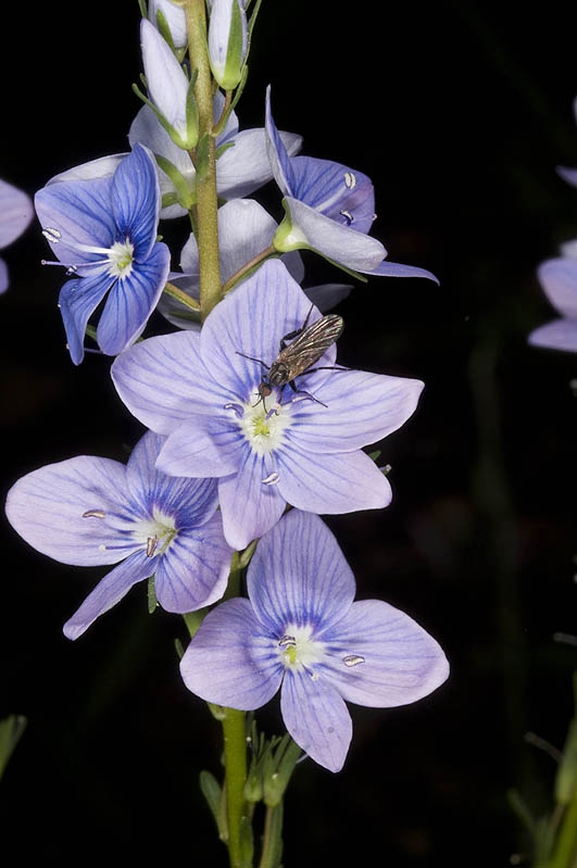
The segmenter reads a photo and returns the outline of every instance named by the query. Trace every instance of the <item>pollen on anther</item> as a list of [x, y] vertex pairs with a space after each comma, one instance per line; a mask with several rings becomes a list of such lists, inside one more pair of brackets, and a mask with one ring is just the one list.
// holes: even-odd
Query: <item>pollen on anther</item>
[[93, 517], [100, 518], [105, 518], [105, 511], [98, 509], [92, 509], [85, 511], [82, 515], [83, 518]]
[[342, 662], [348, 667], [352, 667], [365, 662], [365, 658], [360, 655], [351, 654], [344, 657]]
[[345, 184], [347, 188], [352, 189], [356, 186], [356, 179], [355, 175], [351, 172], [346, 172], [344, 176]]

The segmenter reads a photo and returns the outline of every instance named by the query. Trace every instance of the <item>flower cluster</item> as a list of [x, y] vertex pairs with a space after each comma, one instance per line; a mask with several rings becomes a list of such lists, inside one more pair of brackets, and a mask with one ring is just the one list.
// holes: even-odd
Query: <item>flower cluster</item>
[[[365, 449], [400, 428], [414, 414], [423, 385], [420, 380], [354, 370], [337, 362], [336, 341], [344, 325], [340, 314], [324, 314], [350, 292], [349, 284], [332, 283], [303, 290], [301, 249], [312, 250], [349, 275], [437, 278], [423, 268], [387, 262], [384, 244], [369, 234], [374, 224], [374, 188], [368, 176], [339, 163], [300, 155], [302, 137], [276, 129], [269, 88], [263, 101], [264, 127], [241, 131], [234, 108], [245, 81], [255, 10], [250, 17], [244, 0], [212, 0], [196, 56], [186, 44], [205, 13], [186, 28], [183, 9], [165, 0], [152, 0], [140, 27], [145, 92], [135, 88], [144, 103], [128, 129], [129, 150], [69, 169], [48, 182], [34, 197], [44, 236], [67, 275], [58, 297], [71, 359], [77, 366], [84, 360], [86, 336], [95, 340], [100, 353], [113, 358], [109, 372], [121, 401], [146, 430], [125, 464], [104, 457], [80, 456], [35, 470], [13, 484], [5, 508], [13, 528], [38, 551], [67, 564], [112, 566], [65, 625], [64, 633], [73, 640], [145, 578], [158, 604], [172, 613], [200, 612], [200, 625], [180, 661], [184, 685], [206, 701], [241, 710], [259, 709], [280, 689], [283, 720], [294, 741], [318, 763], [336, 772], [343, 766], [353, 730], [346, 702], [384, 708], [414, 702], [438, 687], [448, 677], [447, 659], [436, 641], [408, 616], [380, 600], [353, 601], [356, 582], [335, 539], [320, 517], [386, 507], [392, 499], [390, 480]], [[160, 221], [187, 219], [193, 231], [176, 257], [159, 235]], [[285, 215], [280, 225], [251, 195], [270, 180], [277, 184]], [[239, 596], [228, 581], [231, 560], [246, 567], [246, 596]], [[163, 334], [145, 334], [156, 311], [164, 317]]]
[[[559, 256], [548, 259], [540, 264], [537, 271], [538, 279], [547, 299], [561, 316], [533, 330], [529, 336], [529, 343], [535, 346], [577, 353], [577, 238], [562, 244]], [[559, 167], [558, 171], [561, 177], [573, 187], [577, 187], [577, 169], [563, 167]], [[573, 104], [574, 113], [577, 119], [577, 98]]]

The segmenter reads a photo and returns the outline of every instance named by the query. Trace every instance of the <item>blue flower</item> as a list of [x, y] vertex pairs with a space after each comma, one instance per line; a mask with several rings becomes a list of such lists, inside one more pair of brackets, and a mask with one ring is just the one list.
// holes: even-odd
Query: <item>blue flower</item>
[[289, 156], [272, 118], [269, 86], [266, 96], [266, 120], [267, 148], [274, 177], [282, 193], [285, 216], [275, 236], [274, 243], [279, 252], [301, 249], [312, 249], [331, 261], [353, 271], [372, 275], [402, 277], [423, 277], [439, 282], [432, 273], [422, 268], [384, 261], [387, 254], [385, 247], [375, 238], [368, 235], [375, 217], [373, 184], [366, 175], [336, 162], [304, 156]]
[[[26, 193], [3, 180], [0, 180], [0, 249], [8, 246], [24, 232], [30, 223], [34, 213], [32, 202]], [[0, 294], [8, 288], [9, 282], [8, 271], [4, 260], [0, 259]]]
[[120, 160], [112, 174], [100, 177], [67, 179], [66, 175], [56, 178], [36, 194], [35, 207], [46, 237], [54, 252], [73, 278], [65, 283], [60, 292], [59, 301], [72, 361], [78, 365], [84, 357], [84, 338], [89, 318], [107, 295], [97, 328], [97, 341], [102, 352], [111, 356], [120, 353], [140, 336], [163, 290], [169, 270], [170, 254], [166, 245], [156, 241], [160, 204], [160, 195], [154, 158], [145, 147], [137, 144], [131, 154]]
[[120, 396], [130, 411], [149, 428], [168, 437], [157, 464], [166, 473], [191, 477], [217, 476], [226, 539], [239, 550], [271, 528], [281, 516], [287, 503], [304, 510], [319, 513], [343, 513], [387, 506], [391, 499], [390, 483], [361, 447], [380, 440], [401, 426], [414, 411], [424, 383], [414, 380], [345, 369], [335, 370], [336, 349], [333, 344], [312, 368], [296, 378], [295, 387], [273, 388], [264, 401], [259, 388], [269, 366], [276, 359], [282, 338], [321, 316], [280, 261], [271, 259], [212, 310], [200, 333], [189, 331], [150, 338], [127, 350], [112, 364], [111, 373]]
[[355, 579], [332, 533], [318, 516], [293, 510], [260, 540], [247, 570], [247, 588], [249, 599], [237, 598], [220, 603], [206, 616], [181, 659], [180, 670], [187, 688], [208, 702], [243, 710], [255, 710], [270, 701], [280, 688], [280, 704], [284, 724], [295, 742], [316, 762], [335, 773], [342, 768], [352, 738], [352, 723], [346, 702], [371, 707], [394, 707], [413, 703], [434, 691], [449, 675], [447, 659], [437, 642], [407, 614], [380, 600], [355, 601]]
[[163, 440], [158, 435], [147, 432], [136, 445], [126, 465], [114, 460], [91, 456], [79, 456], [35, 470], [18, 480], [9, 491], [6, 503], [6, 514], [12, 526], [32, 546], [40, 552], [63, 563], [83, 566], [116, 565], [100, 582], [64, 626], [65, 636], [75, 640], [101, 615], [122, 599], [134, 584], [154, 576], [156, 599], [166, 611], [181, 613], [196, 610], [221, 598], [226, 587], [232, 551], [224, 539], [220, 514], [217, 510], [217, 488], [214, 480], [202, 479], [195, 480], [167, 476], [154, 468]]

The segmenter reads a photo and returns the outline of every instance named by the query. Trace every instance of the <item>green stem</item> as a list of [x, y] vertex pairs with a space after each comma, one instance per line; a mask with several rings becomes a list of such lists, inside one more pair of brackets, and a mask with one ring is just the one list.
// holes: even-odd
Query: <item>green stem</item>
[[281, 864], [282, 846], [282, 832], [283, 804], [281, 800], [278, 805], [272, 806], [267, 806], [266, 811], [263, 838], [263, 845], [259, 868], [276, 868]]
[[212, 309], [222, 299], [218, 236], [218, 202], [216, 182], [216, 163], [213, 106], [213, 83], [207, 51], [207, 30], [205, 0], [185, 0], [184, 7], [186, 14], [191, 71], [197, 70], [197, 77], [194, 90], [199, 116], [199, 148], [203, 150], [202, 168], [197, 167], [196, 183], [197, 201], [197, 239], [199, 255], [201, 320], [205, 319]]
[[226, 295], [229, 291], [233, 289], [238, 281], [247, 276], [263, 261], [272, 256], [278, 255], [276, 249], [272, 245], [262, 251], [246, 263], [234, 274], [225, 282], [222, 288], [222, 296]]
[[242, 830], [246, 820], [246, 808], [244, 796], [244, 788], [247, 775], [246, 735], [245, 712], [233, 709], [227, 708], [222, 710], [223, 715], [221, 719], [224, 741], [224, 756], [226, 772], [226, 796], [229, 858], [231, 868], [242, 868], [245, 864], [242, 842]]
[[166, 282], [164, 289], [164, 292], [168, 295], [192, 310], [198, 312], [200, 308], [199, 302], [184, 291], [170, 282]]

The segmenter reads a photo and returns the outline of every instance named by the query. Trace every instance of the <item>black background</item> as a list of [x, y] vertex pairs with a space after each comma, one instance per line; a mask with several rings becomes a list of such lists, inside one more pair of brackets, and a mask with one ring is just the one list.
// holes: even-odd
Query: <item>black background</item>
[[[242, 127], [263, 126], [264, 88], [272, 83], [276, 124], [304, 135], [303, 153], [340, 161], [371, 176], [377, 189], [375, 235], [388, 247], [390, 259], [430, 268], [442, 281], [376, 279], [359, 286], [339, 310], [347, 320], [338, 358], [349, 365], [426, 381], [419, 409], [402, 430], [383, 442], [383, 459], [392, 465], [393, 503], [386, 511], [337, 517], [330, 522], [357, 576], [359, 597], [381, 597], [410, 613], [441, 642], [452, 664], [451, 678], [439, 691], [416, 705], [388, 711], [351, 708], [356, 732], [344, 772], [333, 775], [309, 762], [299, 766], [286, 803], [286, 866], [370, 864], [404, 868], [506, 866], [530, 858], [530, 847], [506, 794], [515, 788], [538, 815], [550, 809], [555, 762], [525, 739], [529, 731], [560, 748], [573, 710], [571, 680], [577, 648], [553, 640], [556, 632], [577, 634], [577, 591], [573, 581], [575, 545], [575, 356], [528, 347], [527, 333], [555, 316], [536, 281], [536, 265], [577, 233], [577, 192], [557, 177], [556, 165], [577, 166], [577, 131], [571, 107], [577, 88], [575, 25], [561, 0], [535, 5], [490, 2], [378, 3], [338, 6], [328, 0], [264, 0], [253, 46], [249, 83], [238, 110]], [[109, 857], [158, 859], [163, 863], [226, 865], [226, 858], [197, 789], [199, 769], [218, 771], [220, 733], [202, 703], [186, 692], [178, 677], [174, 639], [184, 635], [181, 622], [160, 612], [148, 617], [141, 587], [72, 645], [60, 629], [102, 573], [57, 565], [30, 550], [2, 519], [1, 712], [26, 714], [29, 724], [0, 784], [1, 847], [22, 859], [88, 865]], [[98, 4], [12, 4], [3, 13], [0, 59], [3, 86], [0, 176], [32, 194], [54, 174], [86, 160], [127, 149], [126, 131], [139, 104], [130, 87], [140, 74], [137, 3], [104, 1]], [[63, 272], [39, 266], [47, 249], [36, 224], [4, 253], [13, 281], [0, 302], [2, 496], [18, 477], [37, 466], [83, 453], [122, 458], [141, 431], [114, 395], [105, 358], [90, 354], [78, 369], [69, 361], [56, 303]], [[309, 281], [340, 279], [340, 275], [309, 256]], [[273, 186], [259, 194], [280, 215], [279, 201]], [[274, 728], [275, 706], [262, 720]]]

